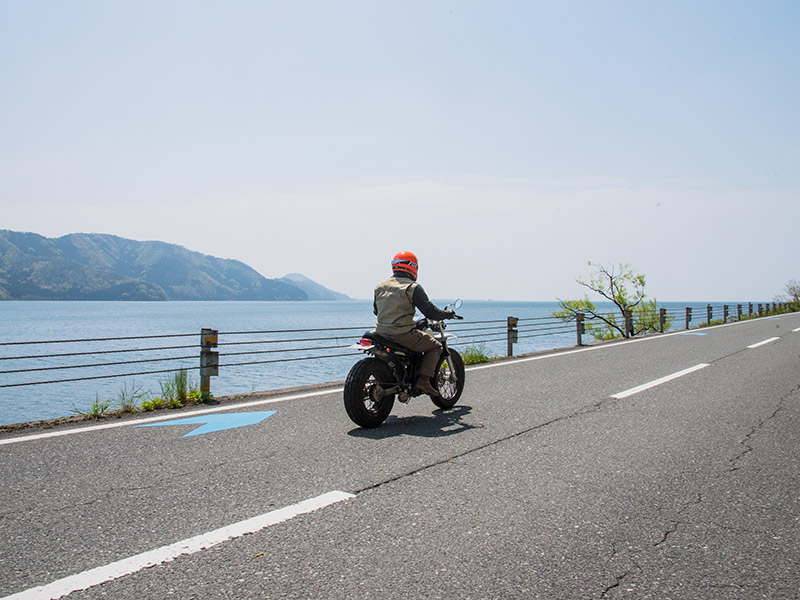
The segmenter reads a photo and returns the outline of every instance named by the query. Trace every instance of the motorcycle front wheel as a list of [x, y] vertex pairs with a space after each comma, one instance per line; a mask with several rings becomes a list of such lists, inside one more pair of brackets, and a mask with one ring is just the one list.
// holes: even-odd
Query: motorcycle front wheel
[[378, 427], [388, 416], [393, 406], [395, 398], [394, 394], [386, 394], [385, 390], [395, 386], [394, 377], [389, 367], [382, 360], [375, 358], [365, 358], [356, 363], [350, 371], [347, 377], [344, 388], [344, 405], [349, 418], [356, 424], [364, 428], [371, 428]]
[[459, 353], [452, 349], [448, 349], [449, 356], [442, 356], [439, 361], [434, 377], [432, 379], [432, 385], [439, 392], [439, 396], [430, 398], [434, 404], [440, 408], [447, 409], [454, 406], [463, 392], [465, 369], [463, 361]]

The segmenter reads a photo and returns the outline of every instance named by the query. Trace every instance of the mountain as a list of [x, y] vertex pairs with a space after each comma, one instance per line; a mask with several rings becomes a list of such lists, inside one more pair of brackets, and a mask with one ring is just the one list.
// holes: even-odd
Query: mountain
[[327, 301], [350, 300], [351, 298], [344, 294], [330, 290], [298, 273], [291, 273], [277, 280], [296, 286], [306, 293], [308, 300], [323, 301]]
[[265, 278], [253, 269], [240, 261], [218, 258], [191, 251], [177, 245], [154, 241], [137, 241], [104, 234], [72, 234], [57, 238], [47, 238], [37, 234], [0, 230], [0, 299], [11, 300], [308, 300], [308, 295], [301, 288], [288, 281]]

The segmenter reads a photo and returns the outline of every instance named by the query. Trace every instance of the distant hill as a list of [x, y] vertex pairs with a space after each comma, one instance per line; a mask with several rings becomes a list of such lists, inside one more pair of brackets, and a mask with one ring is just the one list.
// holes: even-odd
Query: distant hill
[[351, 298], [344, 294], [330, 290], [311, 280], [299, 273], [291, 273], [277, 280], [296, 286], [306, 293], [308, 300], [321, 301], [331, 301], [350, 300]]
[[267, 279], [241, 261], [218, 258], [191, 251], [177, 245], [154, 241], [137, 241], [104, 234], [72, 234], [53, 239], [36, 234], [0, 230], [0, 300], [308, 300], [309, 296], [302, 287], [284, 279]]

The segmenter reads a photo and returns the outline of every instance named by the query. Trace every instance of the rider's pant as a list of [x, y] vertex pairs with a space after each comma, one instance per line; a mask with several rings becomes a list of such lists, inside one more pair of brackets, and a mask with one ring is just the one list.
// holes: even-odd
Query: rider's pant
[[421, 363], [419, 371], [419, 376], [429, 378], [433, 377], [442, 348], [441, 343], [428, 333], [415, 329], [405, 333], [392, 335], [391, 338], [401, 345], [412, 351], [423, 353], [423, 357]]

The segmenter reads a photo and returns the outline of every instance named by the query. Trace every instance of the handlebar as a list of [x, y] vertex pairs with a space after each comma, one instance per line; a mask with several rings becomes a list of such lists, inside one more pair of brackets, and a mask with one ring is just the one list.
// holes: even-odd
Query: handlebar
[[457, 299], [453, 304], [448, 304], [445, 308], [446, 312], [448, 310], [453, 313], [451, 318], [458, 320], [463, 320], [463, 317], [456, 314], [454, 310], [458, 310], [462, 306], [463, 302], [461, 299]]
[[[450, 312], [452, 315], [445, 318], [448, 319], [463, 320], [464, 317], [456, 314], [454, 310], [460, 308], [463, 302], [459, 299], [451, 305], [447, 305], [444, 310]], [[440, 324], [444, 327], [444, 321], [429, 320], [428, 318], [422, 318], [416, 321], [416, 328], [422, 330], [431, 326], [431, 324]]]
[[[415, 322], [416, 329], [423, 330], [429, 328], [435, 329], [438, 327], [442, 327], [442, 328], [446, 326], [444, 320], [439, 321], [435, 320], [431, 320], [426, 318], [421, 318]], [[464, 316], [457, 315], [454, 313], [452, 317], [449, 317], [450, 319], [463, 320]]]

